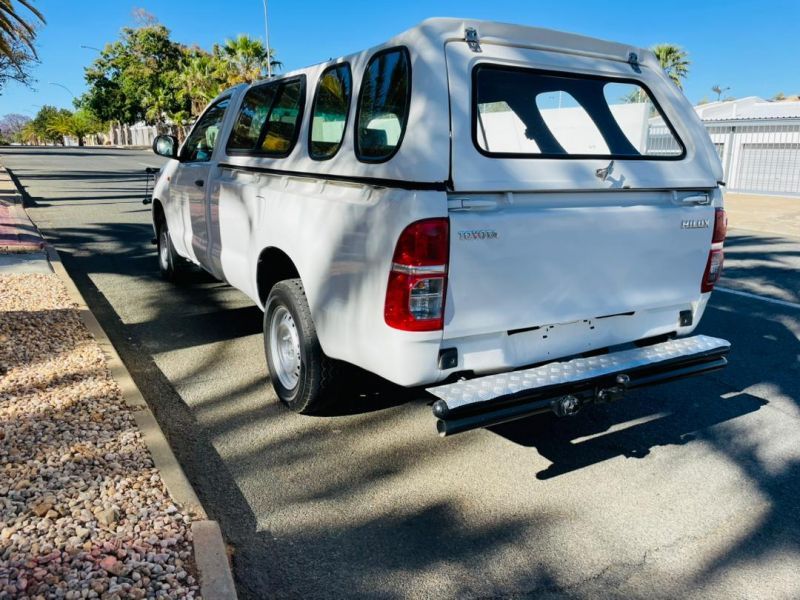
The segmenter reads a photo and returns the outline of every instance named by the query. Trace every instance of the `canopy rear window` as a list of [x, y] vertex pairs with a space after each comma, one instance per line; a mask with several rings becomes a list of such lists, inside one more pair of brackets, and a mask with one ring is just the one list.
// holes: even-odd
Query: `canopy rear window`
[[644, 159], [681, 159], [685, 153], [684, 147], [647, 89], [634, 80], [615, 79], [569, 73], [558, 73], [490, 65], [477, 65], [473, 72], [473, 136], [476, 146], [485, 155], [499, 157]]

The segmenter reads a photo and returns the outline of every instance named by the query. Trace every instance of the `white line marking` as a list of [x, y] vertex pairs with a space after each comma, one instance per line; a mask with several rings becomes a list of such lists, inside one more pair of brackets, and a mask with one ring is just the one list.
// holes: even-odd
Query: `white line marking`
[[746, 292], [723, 287], [715, 286], [714, 290], [722, 292], [745, 297], [792, 308], [800, 309], [800, 303], [796, 303], [777, 299]]

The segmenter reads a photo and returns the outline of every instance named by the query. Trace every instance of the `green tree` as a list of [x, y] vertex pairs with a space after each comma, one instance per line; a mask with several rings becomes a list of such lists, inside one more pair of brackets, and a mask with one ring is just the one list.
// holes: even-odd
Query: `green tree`
[[656, 56], [662, 68], [679, 89], [683, 89], [682, 81], [688, 76], [690, 64], [688, 53], [679, 46], [671, 44], [659, 44], [652, 47], [651, 49]]
[[32, 122], [32, 133], [34, 133], [38, 141], [43, 141], [64, 144], [64, 136], [69, 134], [66, 125], [72, 113], [67, 109], [59, 109], [50, 105], [42, 106]]
[[192, 48], [185, 53], [181, 69], [178, 75], [179, 88], [178, 93], [179, 99], [189, 102], [191, 115], [198, 116], [205, 106], [222, 91], [225, 85], [222, 63], [219, 57], [208, 53], [198, 48]]
[[61, 145], [65, 145], [65, 137], [71, 135], [72, 123], [72, 113], [67, 109], [62, 109], [54, 113], [47, 116], [44, 126], [45, 135], [50, 139], [61, 143]]
[[78, 140], [79, 146], [84, 146], [86, 136], [98, 133], [105, 128], [105, 124], [90, 111], [84, 108], [80, 108], [72, 114], [69, 126], [69, 135], [75, 136]]
[[31, 123], [31, 128], [22, 127], [20, 136], [24, 141], [41, 140], [64, 144], [64, 137], [71, 136], [77, 138], [79, 146], [84, 146], [86, 136], [99, 132], [104, 128], [103, 122], [86, 108], [81, 108], [73, 113], [67, 109], [57, 109], [52, 106], [43, 106]]
[[283, 66], [274, 57], [274, 50], [267, 51], [260, 41], [243, 35], [227, 40], [221, 45], [215, 44], [210, 53], [197, 47], [189, 48], [171, 41], [169, 30], [147, 13], [143, 17], [139, 11], [135, 15], [140, 27], [123, 29], [119, 40], [107, 45], [98, 58], [84, 71], [88, 90], [75, 105], [87, 109], [102, 121], [130, 124], [140, 121], [158, 125], [186, 123], [198, 115], [206, 105], [224, 89], [245, 82], [249, 83], [267, 76], [267, 60], [276, 68]]
[[79, 101], [79, 106], [86, 108], [103, 121], [116, 121], [129, 124], [144, 120], [151, 124], [161, 124], [188, 110], [188, 102], [178, 97], [179, 83], [178, 79], [183, 57], [183, 47], [171, 40], [169, 30], [161, 24], [152, 24], [136, 28], [123, 28], [121, 39], [105, 47], [100, 56], [85, 71], [85, 79], [89, 88]]
[[273, 67], [280, 68], [283, 64], [274, 59], [274, 49], [266, 50], [264, 45], [261, 41], [242, 34], [233, 39], [229, 39], [221, 46], [215, 46], [213, 53], [221, 59], [225, 77], [225, 82], [229, 87], [241, 83], [249, 83], [266, 77], [268, 60]]
[[25, 124], [20, 132], [19, 137], [20, 141], [26, 144], [39, 144], [39, 136], [35, 125], [33, 119]]
[[189, 114], [186, 119], [198, 116], [206, 105], [225, 89], [243, 83], [250, 83], [267, 77], [267, 60], [269, 56], [273, 67], [279, 68], [282, 64], [274, 58], [274, 49], [268, 54], [260, 41], [241, 34], [238, 38], [226, 40], [223, 45], [215, 44], [210, 53], [197, 47], [184, 49], [183, 59], [177, 76], [178, 86], [178, 100], [189, 103]]

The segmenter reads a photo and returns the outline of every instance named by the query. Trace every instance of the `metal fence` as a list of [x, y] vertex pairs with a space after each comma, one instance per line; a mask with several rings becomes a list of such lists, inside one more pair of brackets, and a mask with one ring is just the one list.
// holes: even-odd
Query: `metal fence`
[[713, 143], [718, 147], [724, 170], [727, 189], [733, 191], [774, 194], [800, 195], [800, 119], [765, 119], [759, 120], [706, 121], [706, 126]]
[[[705, 126], [721, 160], [728, 191], [766, 194], [800, 196], [800, 119], [774, 118], [770, 119], [749, 119], [704, 121]], [[649, 128], [647, 144], [648, 152], [663, 154], [672, 154], [680, 150], [665, 126], [653, 123]]]

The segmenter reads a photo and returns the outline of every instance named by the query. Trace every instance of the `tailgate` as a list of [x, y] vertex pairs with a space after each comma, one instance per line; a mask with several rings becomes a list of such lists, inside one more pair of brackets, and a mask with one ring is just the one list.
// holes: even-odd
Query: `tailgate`
[[699, 299], [701, 282], [711, 244], [714, 210], [711, 205], [682, 205], [682, 200], [705, 196], [696, 192], [626, 192], [614, 194], [509, 194], [494, 196], [454, 195], [450, 208], [451, 246], [445, 338], [511, 331], [668, 307], [684, 310]]

